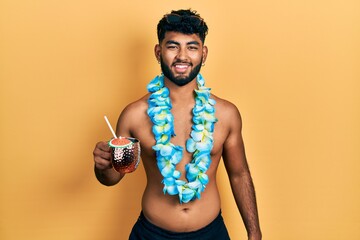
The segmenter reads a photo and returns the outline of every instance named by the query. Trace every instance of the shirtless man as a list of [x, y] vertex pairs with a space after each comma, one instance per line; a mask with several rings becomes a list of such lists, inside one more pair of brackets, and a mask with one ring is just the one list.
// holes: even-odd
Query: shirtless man
[[[248, 239], [257, 240], [261, 238], [254, 188], [247, 162], [241, 132], [242, 124], [240, 115], [236, 106], [225, 100], [211, 94], [209, 99], [205, 99], [206, 107], [206, 117], [202, 117], [200, 127], [194, 123], [194, 108], [200, 107], [193, 90], [199, 90], [199, 72], [207, 57], [208, 49], [204, 44], [207, 28], [206, 24], [196, 12], [188, 10], [178, 10], [166, 15], [159, 22], [157, 31], [159, 42], [155, 47], [155, 57], [161, 65], [163, 75], [155, 79], [152, 91], [140, 99], [128, 105], [122, 112], [119, 118], [116, 131], [118, 136], [129, 136], [139, 139], [141, 143], [141, 156], [147, 178], [147, 183], [142, 200], [142, 212], [131, 233], [129, 239], [212, 239], [217, 240], [230, 239], [221, 215], [220, 197], [216, 181], [216, 174], [220, 159], [223, 159], [236, 203], [241, 215], [248, 234]], [[94, 150], [95, 172], [97, 179], [103, 184], [109, 186], [117, 184], [126, 174], [114, 171], [111, 165], [111, 157], [110, 150], [106, 142], [98, 142]], [[155, 137], [166, 135], [164, 129], [159, 133], [153, 130], [154, 124], [163, 129], [161, 123], [157, 124], [156, 118], [161, 118], [160, 114], [151, 115], [151, 99], [156, 100], [152, 94], [157, 91], [156, 86], [160, 81], [169, 91], [169, 99], [163, 98], [155, 102], [155, 108], [171, 101], [171, 106], [167, 116], [174, 116], [169, 121], [173, 128], [174, 134], [170, 133], [170, 140], [163, 140]], [[206, 134], [200, 136], [208, 141], [196, 149], [204, 153], [203, 162], [194, 168], [195, 179], [189, 186], [183, 183], [190, 181], [186, 177], [189, 170], [186, 166], [190, 163], [196, 154], [189, 151], [189, 138], [195, 139], [192, 132], [204, 134], [203, 129], [207, 129]], [[164, 147], [169, 141], [176, 146], [180, 146], [184, 149], [173, 165], [158, 163], [164, 160], [160, 157], [166, 155], [165, 150], [153, 149], [154, 145]], [[173, 149], [171, 154], [176, 155]], [[215, 105], [211, 99], [216, 100]], [[206, 159], [211, 159], [211, 163]]]

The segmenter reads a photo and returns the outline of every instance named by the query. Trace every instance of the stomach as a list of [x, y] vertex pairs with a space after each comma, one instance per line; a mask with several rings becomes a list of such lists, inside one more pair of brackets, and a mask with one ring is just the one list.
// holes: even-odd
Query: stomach
[[216, 185], [216, 181], [210, 181], [205, 190], [201, 195], [201, 199], [196, 199], [187, 203], [180, 203], [178, 195], [172, 196], [168, 194], [164, 194], [162, 190], [163, 186], [161, 181], [149, 181], [145, 189], [142, 200], [142, 209], [144, 214], [148, 221], [157, 226], [164, 229], [175, 232], [187, 232], [199, 230], [212, 222], [218, 215], [220, 211], [220, 206], [221, 206], [219, 193]]

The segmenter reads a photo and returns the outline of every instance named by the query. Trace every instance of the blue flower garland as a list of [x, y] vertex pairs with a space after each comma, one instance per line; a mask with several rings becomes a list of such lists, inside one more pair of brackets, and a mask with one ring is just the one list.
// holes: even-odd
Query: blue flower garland
[[179, 196], [180, 203], [186, 203], [197, 198], [201, 198], [201, 192], [204, 191], [209, 179], [206, 173], [211, 163], [211, 151], [213, 147], [213, 137], [214, 125], [217, 120], [215, 116], [215, 100], [210, 98], [210, 88], [205, 87], [205, 82], [200, 73], [197, 77], [198, 90], [196, 90], [195, 105], [193, 109], [193, 120], [192, 130], [189, 138], [186, 143], [186, 148], [188, 152], [193, 153], [193, 160], [185, 166], [187, 182], [179, 179], [181, 175], [180, 171], [176, 170], [176, 166], [181, 160], [183, 156], [183, 147], [174, 145], [170, 141], [172, 136], [175, 136], [174, 127], [174, 117], [170, 111], [172, 107], [169, 90], [164, 84], [164, 76], [161, 74], [153, 79], [146, 87], [151, 94], [148, 100], [148, 108], [147, 113], [153, 123], [152, 130], [154, 134], [156, 143], [152, 148], [156, 151], [157, 165], [161, 173], [164, 178], [162, 182], [164, 186], [163, 190], [164, 194], [177, 195]]

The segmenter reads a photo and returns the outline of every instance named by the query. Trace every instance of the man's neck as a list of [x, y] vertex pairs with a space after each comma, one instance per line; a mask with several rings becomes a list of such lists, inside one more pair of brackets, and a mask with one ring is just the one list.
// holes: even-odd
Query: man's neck
[[179, 86], [175, 84], [166, 78], [165, 79], [165, 83], [166, 87], [170, 90], [170, 97], [173, 104], [179, 103], [183, 103], [186, 104], [190, 102], [194, 102], [194, 90], [197, 89], [197, 85], [196, 78], [187, 84], [183, 86]]

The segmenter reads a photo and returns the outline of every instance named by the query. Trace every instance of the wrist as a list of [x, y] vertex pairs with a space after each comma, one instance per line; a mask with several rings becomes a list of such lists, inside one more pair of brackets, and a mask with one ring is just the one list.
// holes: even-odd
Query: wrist
[[262, 238], [262, 234], [259, 230], [258, 232], [248, 234], [248, 240], [261, 240]]
[[100, 183], [104, 184], [102, 185], [111, 186], [117, 184], [125, 175], [125, 173], [120, 173], [116, 171], [112, 168], [102, 169], [95, 168], [95, 173], [96, 177]]

